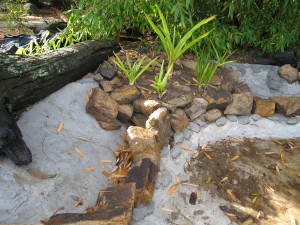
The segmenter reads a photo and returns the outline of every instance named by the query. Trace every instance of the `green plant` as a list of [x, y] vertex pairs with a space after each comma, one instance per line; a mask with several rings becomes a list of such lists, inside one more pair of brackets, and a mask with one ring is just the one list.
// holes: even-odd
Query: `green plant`
[[212, 16], [199, 22], [188, 31], [186, 33], [179, 41], [177, 45], [175, 42], [175, 28], [173, 33], [173, 37], [171, 37], [170, 31], [166, 20], [158, 5], [156, 5], [157, 10], [159, 14], [162, 24], [162, 26], [156, 26], [150, 17], [146, 14], [146, 17], [148, 21], [153, 29], [157, 34], [159, 37], [161, 41], [165, 51], [167, 54], [169, 62], [168, 65], [168, 74], [173, 68], [174, 64], [177, 59], [191, 47], [209, 34], [212, 30], [209, 31], [194, 39], [192, 39], [189, 43], [188, 41], [192, 36], [194, 32], [198, 29], [203, 25], [214, 19], [217, 16]]
[[141, 67], [144, 60], [145, 60], [146, 56], [145, 55], [142, 59], [138, 60], [132, 65], [129, 58], [127, 54], [126, 55], [126, 59], [127, 65], [125, 65], [122, 61], [118, 56], [118, 55], [114, 53], [115, 56], [117, 60], [118, 61], [114, 60], [113, 61], [124, 73], [127, 77], [129, 81], [129, 85], [133, 85], [135, 82], [142, 74], [158, 57], [152, 60], [140, 70], [140, 66]]
[[166, 87], [168, 80], [170, 71], [168, 72], [164, 75], [164, 61], [163, 59], [162, 64], [160, 69], [160, 73], [155, 76], [155, 82], [153, 81], [152, 80], [153, 84], [149, 86], [151, 86], [155, 89], [160, 99], [166, 92], [165, 87]]

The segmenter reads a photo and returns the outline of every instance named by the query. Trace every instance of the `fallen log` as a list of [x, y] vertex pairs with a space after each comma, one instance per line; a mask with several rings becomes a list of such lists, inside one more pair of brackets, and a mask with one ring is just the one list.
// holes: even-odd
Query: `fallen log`
[[[17, 126], [13, 125], [9, 114], [4, 109], [5, 106], [10, 112], [22, 109], [40, 100], [61, 88], [65, 85], [81, 78], [86, 74], [94, 70], [118, 48], [116, 40], [104, 39], [102, 40], [92, 40], [86, 41], [67, 47], [45, 53], [25, 56], [0, 54], [0, 106], [1, 110], [0, 119], [0, 140], [7, 140], [8, 133], [13, 132], [15, 137], [18, 137], [20, 143], [22, 143], [22, 136]], [[23, 147], [9, 146], [12, 150], [11, 154], [7, 154], [7, 150], [3, 152], [18, 165], [28, 164], [31, 160], [31, 155], [29, 150], [25, 151], [27, 147], [23, 141]], [[7, 147], [7, 143], [11, 143], [7, 141], [2, 141], [3, 145], [0, 145], [0, 153]], [[6, 123], [9, 119], [10, 123]]]

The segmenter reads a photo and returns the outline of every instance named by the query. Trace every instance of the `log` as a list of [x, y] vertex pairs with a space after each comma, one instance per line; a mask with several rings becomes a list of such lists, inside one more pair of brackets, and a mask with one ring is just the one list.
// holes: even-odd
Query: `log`
[[[15, 137], [20, 140], [18, 146], [9, 146], [12, 152], [9, 154], [2, 149], [7, 149], [7, 144], [10, 141], [1, 141], [4, 143], [0, 147], [0, 152], [4, 152], [10, 158], [18, 165], [28, 164], [31, 160], [31, 155], [26, 145], [22, 139], [22, 135], [16, 124], [13, 124], [11, 116], [5, 112], [4, 105], [10, 112], [22, 109], [40, 100], [61, 88], [65, 85], [81, 78], [86, 74], [94, 70], [115, 51], [119, 49], [116, 40], [104, 39], [102, 40], [89, 40], [70, 46], [56, 50], [50, 51], [46, 53], [25, 56], [17, 55], [9, 55], [0, 53], [0, 106], [1, 110], [0, 119], [0, 140], [6, 140], [9, 133], [13, 132]], [[6, 123], [9, 119], [10, 123]], [[15, 151], [17, 149], [20, 151]]]

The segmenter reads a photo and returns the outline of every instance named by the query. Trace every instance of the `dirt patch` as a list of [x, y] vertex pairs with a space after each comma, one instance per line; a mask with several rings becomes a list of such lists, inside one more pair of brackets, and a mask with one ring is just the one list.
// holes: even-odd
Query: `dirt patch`
[[300, 139], [282, 140], [264, 140], [255, 138], [247, 139], [241, 139], [229, 138], [204, 147], [203, 150], [199, 150], [191, 161], [192, 165], [189, 169], [190, 173], [195, 174], [191, 178], [191, 182], [200, 184], [203, 188], [208, 189], [231, 203], [220, 207], [229, 218], [239, 224], [295, 224], [300, 221], [300, 156], [299, 152], [300, 148]]

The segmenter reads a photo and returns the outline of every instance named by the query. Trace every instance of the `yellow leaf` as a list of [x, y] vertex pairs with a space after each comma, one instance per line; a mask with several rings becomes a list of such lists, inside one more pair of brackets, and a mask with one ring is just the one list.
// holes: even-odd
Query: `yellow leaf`
[[270, 138], [270, 140], [280, 145], [283, 145], [283, 143], [277, 140]]
[[226, 191], [230, 198], [234, 201], [239, 203], [240, 202], [233, 194], [230, 189], [227, 189]]
[[212, 157], [208, 154], [205, 152], [204, 151], [205, 156], [210, 160], [212, 160]]
[[57, 128], [57, 133], [61, 132], [63, 128], [64, 124], [64, 122], [60, 121]]
[[168, 212], [175, 212], [173, 210], [166, 208], [159, 208], [163, 211]]
[[190, 160], [186, 158], [185, 161], [186, 159], [187, 164], [191, 167], [192, 166]]
[[240, 158], [240, 156], [234, 156], [229, 160], [232, 161], [236, 160]]
[[168, 194], [171, 195], [177, 187], [178, 185], [178, 183], [177, 183], [173, 185], [172, 185], [168, 191]]
[[280, 154], [281, 161], [284, 165], [284, 161], [285, 157], [283, 153]]
[[191, 186], [197, 187], [200, 186], [195, 184], [189, 183], [183, 183], [181, 184]]
[[232, 172], [238, 170], [235, 168], [230, 168], [229, 171]]
[[279, 167], [277, 165], [275, 168], [278, 174], [280, 173]]
[[90, 98], [89, 93], [87, 91], [86, 94], [85, 94], [87, 102], [89, 102]]
[[212, 179], [210, 176], [207, 178], [207, 183], [210, 183]]
[[97, 170], [93, 167], [88, 167], [90, 168], [86, 168], [83, 170], [89, 171], [93, 171]]
[[223, 182], [228, 180], [228, 177], [227, 176], [223, 178], [220, 182]]
[[180, 183], [180, 180], [178, 176], [176, 176], [176, 182], [177, 184]]
[[102, 163], [112, 163], [112, 160], [98, 160]]
[[182, 145], [179, 145], [182, 149], [186, 151], [190, 151], [191, 150], [186, 147]]
[[73, 147], [78, 154], [82, 157], [84, 157], [84, 154], [80, 151], [78, 147], [74, 146]]
[[255, 196], [252, 200], [253, 205], [254, 204], [259, 196]]

